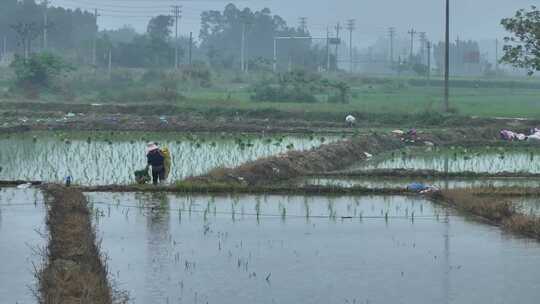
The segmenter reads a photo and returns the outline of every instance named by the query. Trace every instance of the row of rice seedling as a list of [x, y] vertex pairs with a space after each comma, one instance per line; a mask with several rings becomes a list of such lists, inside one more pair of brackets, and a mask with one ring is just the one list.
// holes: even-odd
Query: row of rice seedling
[[252, 160], [285, 152], [289, 150], [305, 150], [313, 148], [328, 140], [338, 140], [335, 138], [283, 135], [258, 136], [245, 134], [222, 134], [217, 136], [209, 134], [151, 134], [118, 132], [54, 133], [34, 133], [0, 138], [0, 179], [9, 180], [17, 179], [23, 180], [61, 181], [70, 175], [76, 183], [88, 185], [109, 184], [125, 184], [133, 182], [132, 174], [146, 165], [145, 150], [147, 141], [155, 141], [170, 150], [173, 158], [171, 180], [179, 180], [189, 176], [202, 174], [216, 167], [233, 167]]

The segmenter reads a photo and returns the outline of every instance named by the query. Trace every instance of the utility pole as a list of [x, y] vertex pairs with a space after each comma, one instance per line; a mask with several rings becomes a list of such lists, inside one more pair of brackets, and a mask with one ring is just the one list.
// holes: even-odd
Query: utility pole
[[390, 63], [393, 64], [394, 62], [394, 41], [396, 30], [394, 27], [390, 27], [389, 29], [390, 43]]
[[112, 72], [112, 45], [109, 49], [108, 56], [108, 74], [109, 78], [111, 78]]
[[499, 41], [497, 38], [495, 41], [495, 75], [498, 76], [499, 68]]
[[299, 29], [301, 29], [304, 34], [307, 32], [307, 17], [300, 17], [299, 20]]
[[427, 80], [428, 86], [430, 85], [430, 81], [431, 75], [430, 76], [431, 70], [431, 52], [432, 46], [430, 41], [428, 41], [426, 42], [427, 52]]
[[191, 67], [192, 63], [192, 56], [193, 40], [193, 32], [190, 32], [189, 45], [189, 64]]
[[98, 19], [99, 15], [98, 13], [98, 9], [96, 8], [94, 12], [95, 22], [95, 30], [93, 42], [92, 60], [92, 64], [95, 68], [97, 66], [96, 55], [97, 42], [98, 28]]
[[245, 72], [245, 40], [246, 24], [243, 20], [242, 23], [242, 28], [241, 47], [241, 71], [244, 72]]
[[426, 32], [420, 32], [419, 34], [421, 45], [421, 64], [423, 64], [426, 62], [425, 59], [426, 46], [427, 36]]
[[44, 9], [44, 13], [43, 11], [44, 17], [43, 36], [43, 48], [46, 50], [48, 47], [48, 23], [48, 15], [47, 13], [49, 2], [50, 4], [49, 0], [43, 0], [42, 2]]
[[335, 47], [336, 67], [336, 71], [339, 70], [339, 53], [340, 35], [340, 31], [342, 27], [341, 26], [339, 22], [338, 22], [335, 28], [336, 30], [336, 39], [335, 43], [336, 43]]
[[449, 60], [450, 42], [450, 0], [446, 0], [446, 12], [445, 35], [445, 61], [444, 84], [444, 108], [445, 112], [449, 112], [449, 68], [450, 64]]
[[277, 71], [277, 39], [278, 38], [274, 37], [274, 48], [273, 65], [273, 72], [276, 73]]
[[354, 68], [353, 63], [354, 62], [353, 55], [353, 32], [355, 29], [355, 19], [351, 19], [347, 21], [347, 30], [349, 30], [349, 51], [350, 69], [350, 73], [353, 73]]
[[7, 36], [4, 36], [3, 39], [3, 56], [6, 56], [7, 54]]
[[329, 27], [327, 27], [326, 32], [326, 52], [327, 57], [326, 68], [327, 72], [330, 72], [330, 34]]
[[178, 39], [179, 27], [179, 20], [181, 16], [181, 10], [182, 6], [178, 5], [173, 5], [172, 8], [172, 12], [175, 19], [175, 59], [174, 68], [178, 70], [179, 64], [179, 43]]
[[417, 33], [413, 27], [409, 32], [408, 30], [408, 34], [411, 35], [411, 39], [410, 56], [410, 60], [411, 62], [414, 55], [414, 38]]

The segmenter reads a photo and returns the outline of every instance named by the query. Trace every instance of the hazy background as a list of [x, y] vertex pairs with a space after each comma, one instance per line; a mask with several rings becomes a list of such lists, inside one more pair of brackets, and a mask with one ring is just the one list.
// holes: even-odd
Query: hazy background
[[[241, 8], [248, 6], [253, 9], [270, 8], [273, 12], [285, 18], [290, 25], [297, 24], [300, 17], [308, 17], [308, 29], [314, 35], [325, 35], [327, 26], [334, 27], [339, 21], [343, 25], [347, 19], [356, 19], [357, 29], [354, 34], [356, 45], [362, 47], [374, 42], [376, 38], [386, 34], [388, 27], [396, 27], [398, 35], [405, 36], [411, 27], [420, 32], [427, 32], [429, 38], [435, 41], [443, 39], [444, 0], [281, 0], [223, 1], [217, 0], [201, 1], [197, 0], [185, 1], [157, 0], [52, 0], [50, 4], [71, 8], [81, 8], [90, 10], [98, 8], [101, 15], [98, 22], [101, 29], [113, 29], [128, 24], [132, 25], [140, 32], [144, 32], [149, 19], [157, 14], [170, 14], [170, 5], [183, 5], [183, 11], [180, 31], [184, 34], [191, 31], [198, 37], [201, 11], [211, 9], [222, 10], [227, 3], [233, 3]], [[533, 5], [536, 1], [524, 0], [452, 0], [452, 39], [468, 40], [489, 41], [504, 37], [505, 33], [499, 24], [501, 19], [512, 15], [518, 9]]]

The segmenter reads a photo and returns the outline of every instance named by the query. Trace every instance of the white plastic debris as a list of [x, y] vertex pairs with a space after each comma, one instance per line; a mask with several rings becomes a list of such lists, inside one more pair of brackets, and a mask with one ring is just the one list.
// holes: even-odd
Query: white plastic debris
[[33, 185], [30, 183], [24, 183], [26, 184], [21, 184], [17, 186], [17, 189], [27, 189], [31, 187]]

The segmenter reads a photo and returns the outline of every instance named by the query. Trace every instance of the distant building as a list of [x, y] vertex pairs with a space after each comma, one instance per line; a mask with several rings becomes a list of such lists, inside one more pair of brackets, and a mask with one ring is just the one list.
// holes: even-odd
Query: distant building
[[0, 55], [0, 67], [8, 67], [13, 60], [14, 58], [14, 54], [10, 53], [5, 53], [7, 54]]

